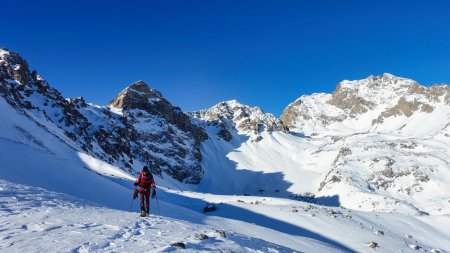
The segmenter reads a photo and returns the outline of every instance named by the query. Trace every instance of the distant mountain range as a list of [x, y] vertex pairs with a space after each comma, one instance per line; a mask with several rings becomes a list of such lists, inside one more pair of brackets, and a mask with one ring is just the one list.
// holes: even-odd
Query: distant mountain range
[[[158, 91], [139, 81], [128, 86], [105, 107], [88, 103], [82, 98], [66, 98], [35, 71], [31, 71], [25, 60], [19, 54], [0, 48], [0, 116], [6, 123], [0, 124], [0, 138], [58, 154], [42, 140], [52, 136], [71, 149], [133, 174], [148, 163], [155, 174], [167, 184], [176, 187], [216, 193], [239, 194], [261, 194], [294, 198], [310, 197], [312, 201], [341, 205], [352, 209], [413, 213], [450, 213], [450, 87], [446, 85], [423, 86], [412, 80], [385, 74], [355, 81], [342, 81], [331, 95], [323, 93], [300, 97], [286, 108], [279, 119], [257, 107], [245, 106], [234, 100], [221, 102], [209, 109], [187, 113], [171, 103]], [[18, 118], [29, 121], [46, 133], [38, 135], [30, 128], [17, 123]], [[19, 160], [11, 170], [24, 169]]]

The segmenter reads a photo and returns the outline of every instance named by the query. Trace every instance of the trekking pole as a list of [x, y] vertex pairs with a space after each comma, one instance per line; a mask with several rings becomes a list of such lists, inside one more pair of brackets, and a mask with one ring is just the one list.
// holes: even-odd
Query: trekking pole
[[136, 188], [134, 185], [133, 192], [133, 196], [131, 202], [130, 209], [130, 213], [132, 211], [132, 207], [134, 202], [136, 192]]
[[130, 208], [130, 213], [132, 210], [132, 208], [134, 200], [132, 197]]
[[157, 206], [158, 212], [159, 217], [160, 216], [160, 212], [159, 207], [158, 199], [157, 195], [155, 195], [156, 199]]

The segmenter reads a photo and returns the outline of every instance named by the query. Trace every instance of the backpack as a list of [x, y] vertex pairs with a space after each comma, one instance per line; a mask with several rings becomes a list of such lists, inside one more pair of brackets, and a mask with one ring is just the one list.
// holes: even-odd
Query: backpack
[[149, 171], [146, 176], [144, 172], [141, 172], [140, 177], [140, 187], [147, 189], [149, 189], [151, 185], [151, 182], [153, 178], [152, 174]]

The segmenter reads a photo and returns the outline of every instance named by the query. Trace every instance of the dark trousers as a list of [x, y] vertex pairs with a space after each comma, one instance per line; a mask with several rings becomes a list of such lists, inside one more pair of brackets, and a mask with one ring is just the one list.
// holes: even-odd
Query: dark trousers
[[149, 205], [150, 197], [150, 189], [144, 190], [141, 189], [140, 192], [140, 204], [141, 212], [143, 211], [147, 213], [151, 212], [150, 211], [150, 203]]

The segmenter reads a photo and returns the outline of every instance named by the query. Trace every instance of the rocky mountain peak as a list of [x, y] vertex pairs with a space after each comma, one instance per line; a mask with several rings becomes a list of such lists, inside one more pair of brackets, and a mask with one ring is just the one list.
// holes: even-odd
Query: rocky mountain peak
[[203, 110], [191, 113], [191, 115], [202, 123], [200, 124], [217, 126], [221, 129], [218, 134], [220, 136], [229, 142], [232, 138], [232, 133], [251, 134], [257, 135], [264, 131], [270, 132], [275, 131], [287, 131], [282, 122], [273, 115], [269, 113], [265, 113], [258, 107], [253, 107], [239, 103], [237, 100], [230, 100], [221, 102], [206, 110]]
[[[397, 130], [413, 119], [408, 120], [398, 126], [392, 122], [405, 120], [416, 114], [426, 113], [431, 114], [438, 108], [444, 108], [450, 104], [450, 87], [446, 85], [423, 86], [412, 80], [385, 73], [379, 76], [370, 76], [364, 79], [351, 81], [345, 80], [339, 83], [335, 91], [331, 94], [314, 94], [310, 96], [303, 96], [287, 107], [281, 117], [284, 124], [310, 134], [329, 133], [348, 128], [349, 133], [371, 131], [382, 128], [386, 131]], [[382, 126], [386, 120], [391, 121], [390, 125]]]
[[3, 81], [7, 79], [13, 79], [19, 83], [23, 85], [30, 85], [35, 78], [36, 80], [36, 75], [33, 79], [33, 77], [29, 70], [28, 63], [17, 53], [9, 50], [5, 48], [0, 48], [0, 81]]
[[149, 87], [144, 81], [140, 80], [132, 84], [126, 88], [115, 98], [109, 102], [109, 107], [114, 107], [120, 109], [142, 109], [147, 107], [149, 103], [152, 103], [157, 100], [163, 98], [162, 94], [158, 91]]
[[395, 91], [400, 89], [414, 85], [419, 85], [416, 81], [406, 78], [399, 77], [388, 73], [384, 73], [383, 75], [372, 75], [364, 79], [358, 80], [344, 80], [338, 84], [335, 92], [338, 92], [343, 89], [370, 90], [374, 90], [378, 92], [380, 88], [386, 89], [391, 91]]
[[[164, 98], [161, 93], [151, 88], [143, 81], [135, 82], [123, 90], [114, 100], [109, 103], [110, 108], [94, 105], [86, 102], [82, 97], [65, 99], [62, 95], [34, 71], [30, 73], [26, 62], [18, 54], [5, 49], [0, 49], [0, 94], [9, 105], [27, 115], [39, 125], [45, 128], [48, 126], [57, 131], [52, 131], [60, 140], [77, 149], [111, 164], [121, 167], [131, 172], [133, 168], [138, 168], [145, 164], [150, 164], [154, 173], [160, 175], [164, 173], [181, 182], [198, 184], [203, 174], [203, 169], [200, 164], [202, 158], [200, 150], [201, 142], [209, 138], [202, 128], [192, 124], [190, 117]], [[122, 114], [118, 115], [119, 110]]]

